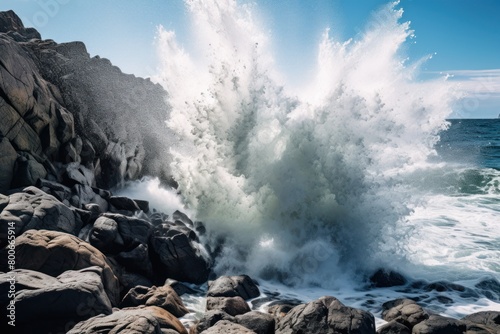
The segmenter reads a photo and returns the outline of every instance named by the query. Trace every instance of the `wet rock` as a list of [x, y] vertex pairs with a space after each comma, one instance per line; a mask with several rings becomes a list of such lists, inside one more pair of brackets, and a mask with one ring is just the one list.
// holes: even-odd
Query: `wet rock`
[[392, 321], [382, 326], [377, 330], [377, 334], [411, 334], [411, 329], [410, 329], [406, 326], [396, 321]]
[[77, 324], [66, 334], [83, 334], [106, 333], [145, 333], [156, 334], [173, 333], [186, 334], [188, 333], [180, 321], [171, 314], [163, 309], [155, 306], [147, 307], [127, 308], [119, 310], [115, 310], [111, 315], [99, 315]]
[[345, 306], [334, 297], [326, 296], [310, 303], [298, 305], [288, 312], [283, 318], [278, 321], [275, 332], [278, 334], [320, 333], [329, 334], [343, 333], [358, 334], [364, 334], [375, 333], [375, 323], [373, 315], [365, 311]]
[[126, 294], [121, 303], [121, 307], [133, 307], [141, 305], [150, 306], [159, 306], [177, 317], [182, 317], [189, 312], [176, 292], [169, 286], [162, 286], [158, 287], [154, 286], [150, 287], [142, 286], [137, 286], [132, 289]]
[[275, 327], [275, 318], [271, 315], [256, 311], [251, 311], [241, 315], [237, 315], [235, 318], [235, 322], [253, 331], [257, 334], [273, 334]]
[[149, 242], [150, 250], [153, 254], [152, 260], [155, 271], [164, 279], [170, 278], [185, 282], [200, 284], [207, 281], [210, 270], [211, 262], [203, 246], [189, 235], [195, 233], [191, 230], [187, 232], [178, 229], [174, 226], [164, 223], [154, 228]]
[[9, 283], [8, 279], [13, 276], [15, 277], [16, 294], [14, 298], [16, 309], [16, 325], [22, 326], [25, 330], [29, 328], [35, 329], [40, 326], [40, 322], [50, 324], [55, 327], [60, 323], [77, 322], [101, 314], [110, 314], [112, 310], [110, 301], [104, 290], [102, 279], [102, 268], [96, 267], [91, 267], [76, 271], [66, 271], [56, 278], [36, 271], [19, 269], [0, 275], [0, 303], [4, 311], [10, 300], [8, 296]]
[[466, 330], [466, 324], [458, 320], [450, 318], [437, 315], [430, 315], [429, 318], [419, 323], [413, 327], [412, 334], [463, 334]]
[[212, 297], [232, 297], [239, 296], [246, 300], [258, 297], [260, 294], [259, 288], [257, 286], [249, 276], [245, 275], [238, 276], [224, 276], [220, 277], [213, 281], [209, 281], [207, 296]]
[[[120, 301], [119, 294], [119, 282], [107, 258], [98, 250], [89, 244], [74, 236], [62, 232], [43, 230], [29, 230], [16, 238], [15, 244], [16, 256], [16, 268], [34, 270], [51, 276], [56, 277], [68, 270], [78, 270], [96, 266], [100, 267], [102, 271], [103, 282], [105, 291], [112, 305], [118, 305]], [[7, 272], [6, 263], [0, 262], [0, 271]], [[0, 251], [0, 255], [7, 259], [7, 249], [5, 248]]]
[[222, 320], [218, 322], [215, 325], [204, 331], [200, 333], [202, 334], [256, 334], [253, 331], [235, 323], [230, 322], [226, 320]]
[[243, 299], [243, 298], [238, 296], [236, 297], [208, 297], [206, 303], [206, 311], [215, 310], [219, 310], [227, 313], [233, 316], [246, 313], [251, 311], [249, 306]]
[[120, 210], [124, 210], [134, 212], [139, 211], [141, 210], [137, 203], [133, 200], [129, 198], [121, 196], [111, 196], [108, 200], [108, 201], [115, 209]]
[[19, 154], [15, 164], [14, 171], [14, 175], [12, 185], [11, 183], [12, 188], [18, 188], [30, 186], [35, 185], [39, 179], [43, 179], [47, 176], [47, 172], [44, 166], [36, 160], [33, 156], [28, 153]]
[[411, 329], [417, 324], [429, 318], [428, 313], [414, 301], [409, 299], [397, 299], [384, 303], [382, 306], [383, 311], [382, 314], [382, 318], [388, 322], [395, 321], [400, 323]]
[[406, 278], [401, 274], [391, 270], [383, 269], [379, 269], [370, 277], [370, 281], [374, 287], [388, 287], [405, 285], [407, 282]]
[[153, 271], [151, 262], [149, 258], [149, 254], [148, 245], [140, 244], [130, 251], [126, 252], [122, 252], [118, 254], [114, 257], [117, 261], [120, 264], [126, 269], [135, 272], [140, 273], [149, 277], [153, 277]]
[[55, 197], [60, 201], [69, 200], [71, 197], [71, 189], [57, 182], [44, 179], [39, 179], [36, 185], [36, 187], [40, 189], [48, 194], [53, 196]]

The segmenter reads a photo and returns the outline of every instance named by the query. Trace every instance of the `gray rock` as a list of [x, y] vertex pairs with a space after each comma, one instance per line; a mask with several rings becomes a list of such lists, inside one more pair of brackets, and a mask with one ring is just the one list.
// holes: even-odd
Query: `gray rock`
[[404, 285], [408, 282], [405, 277], [399, 273], [391, 270], [385, 269], [379, 269], [370, 277], [370, 281], [374, 287], [388, 287]]
[[188, 333], [180, 321], [171, 314], [163, 309], [155, 306], [147, 307], [127, 308], [119, 310], [115, 310], [111, 315], [99, 315], [77, 324], [66, 334], [84, 334], [107, 333], [143, 333], [154, 334], [173, 333], [186, 334]]
[[226, 320], [230, 322], [235, 322], [235, 318], [223, 311], [219, 310], [211, 310], [204, 313], [202, 317], [198, 320], [196, 324], [190, 328], [190, 334], [198, 334], [204, 331], [213, 326], [218, 322], [222, 320]]
[[306, 304], [302, 304], [295, 307], [291, 310], [282, 318], [278, 321], [275, 332], [278, 334], [299, 333], [303, 334], [314, 333], [335, 334], [339, 333], [360, 334], [375, 334], [375, 323], [373, 315], [365, 311], [345, 306], [335, 298], [327, 296]]
[[155, 270], [163, 279], [170, 278], [185, 282], [200, 284], [205, 282], [208, 278], [210, 271], [211, 262], [205, 249], [200, 243], [193, 239], [192, 234], [196, 235], [193, 231], [184, 226], [190, 232], [185, 232], [169, 224], [160, 224], [154, 228], [150, 238], [150, 251], [153, 253], [156, 260], [153, 264]]
[[0, 136], [0, 193], [6, 191], [11, 188], [11, 185], [14, 173], [14, 169], [15, 163], [17, 159], [17, 154], [15, 150], [8, 139]]
[[150, 306], [159, 306], [177, 317], [182, 317], [189, 312], [183, 303], [181, 299], [177, 294], [174, 289], [169, 286], [162, 286], [158, 287], [154, 286], [150, 287], [142, 286], [137, 286], [133, 288], [126, 294], [121, 303], [121, 307], [133, 307], [141, 305]]
[[132, 250], [128, 251], [121, 252], [114, 257], [125, 269], [151, 277], [153, 276], [153, 271], [152, 264], [149, 257], [149, 248], [147, 244], [140, 244]]
[[458, 320], [450, 318], [437, 315], [430, 315], [429, 318], [419, 323], [413, 327], [412, 334], [463, 334], [466, 330], [466, 324]]
[[[120, 301], [119, 295], [120, 289], [119, 281], [112, 268], [111, 264], [105, 256], [98, 250], [89, 244], [78, 238], [69, 234], [55, 231], [41, 230], [28, 230], [16, 238], [15, 244], [16, 258], [16, 268], [34, 270], [51, 276], [56, 277], [68, 270], [79, 270], [94, 266], [102, 267], [102, 273], [104, 288], [112, 305], [118, 305]], [[0, 271], [7, 272], [7, 263], [0, 262]], [[0, 256], [7, 259], [7, 248], [0, 250]]]
[[496, 333], [500, 333], [500, 312], [496, 311], [484, 311], [480, 312], [474, 313], [460, 319], [468, 324], [468, 330], [470, 330], [469, 327], [473, 327], [469, 323], [481, 325], [486, 329]]
[[208, 329], [200, 333], [202, 334], [254, 334], [256, 333], [251, 330], [246, 328], [238, 324], [230, 322], [226, 320], [222, 320], [218, 322], [213, 326]]
[[236, 323], [237, 323], [253, 331], [257, 334], [273, 334], [275, 327], [275, 318], [271, 315], [256, 311], [251, 311], [241, 315], [236, 315]]
[[237, 296], [235, 297], [208, 297], [206, 301], [206, 310], [208, 311], [213, 310], [217, 310], [222, 311], [230, 315], [234, 316], [246, 313], [251, 311], [251, 310], [247, 303], [241, 297]]
[[43, 179], [47, 176], [47, 172], [44, 166], [40, 163], [32, 156], [28, 153], [24, 153], [19, 155], [16, 161], [14, 169], [14, 175], [12, 184], [12, 188], [18, 188], [30, 186], [35, 185], [39, 179]]
[[[81, 221], [77, 219], [75, 213], [65, 205], [52, 196], [47, 194], [39, 189], [34, 187], [27, 187], [23, 192], [15, 193], [9, 196], [9, 202], [3, 209], [0, 214], [0, 235], [6, 236], [7, 224], [12, 223], [15, 225], [15, 231], [17, 236], [30, 229], [40, 229], [58, 231], [69, 233], [74, 235], [78, 233], [81, 228]], [[0, 246], [6, 245], [6, 241], [2, 238], [0, 241]]]
[[238, 276], [222, 276], [213, 281], [210, 281], [208, 285], [209, 286], [207, 296], [214, 297], [232, 297], [239, 296], [246, 300], [249, 299], [258, 297], [260, 294], [259, 288], [257, 286], [249, 276], [245, 275]]
[[121, 196], [111, 196], [108, 200], [108, 201], [115, 209], [120, 210], [124, 210], [133, 212], [141, 210], [138, 205], [135, 201], [129, 198]]
[[393, 320], [398, 322], [402, 324], [411, 329], [417, 324], [429, 318], [429, 314], [421, 307], [414, 301], [409, 299], [397, 299], [392, 301], [387, 302], [382, 305], [383, 312], [382, 313], [382, 318], [389, 322]]
[[67, 271], [55, 278], [45, 274], [31, 270], [19, 269], [0, 275], [0, 304], [6, 307], [10, 300], [6, 297], [9, 286], [9, 277], [14, 276], [16, 280], [16, 293], [14, 299], [16, 307], [16, 322], [23, 324], [31, 324], [36, 327], [36, 322], [40, 320], [47, 322], [56, 322], [61, 320], [77, 322], [99, 314], [110, 314], [112, 310], [111, 304], [104, 290], [102, 279], [102, 268], [96, 267], [90, 267], [77, 271]]
[[406, 326], [394, 320], [382, 326], [377, 330], [377, 334], [411, 334], [411, 329], [410, 329]]

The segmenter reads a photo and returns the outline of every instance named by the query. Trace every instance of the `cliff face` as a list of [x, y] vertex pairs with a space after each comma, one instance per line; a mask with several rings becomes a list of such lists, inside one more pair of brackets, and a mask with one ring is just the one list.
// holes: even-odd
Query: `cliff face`
[[13, 188], [35, 184], [38, 178], [60, 180], [61, 168], [70, 164], [83, 167], [95, 173], [92, 182], [99, 187], [110, 188], [126, 180], [132, 180], [144, 175], [155, 175], [168, 178], [168, 161], [159, 157], [165, 155], [171, 142], [164, 120], [168, 117], [169, 107], [166, 102], [167, 94], [160, 85], [154, 84], [149, 80], [125, 74], [108, 60], [89, 56], [84, 43], [76, 42], [58, 44], [51, 40], [42, 40], [39, 33], [33, 28], [25, 28], [15, 12], [0, 12], [0, 137], [0, 192]]

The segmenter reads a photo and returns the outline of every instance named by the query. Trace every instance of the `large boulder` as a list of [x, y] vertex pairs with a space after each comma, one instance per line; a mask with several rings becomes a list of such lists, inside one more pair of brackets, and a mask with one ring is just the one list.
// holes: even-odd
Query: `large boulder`
[[[496, 311], [483, 311], [481, 312], [473, 313], [461, 319], [463, 321], [467, 324], [467, 329], [472, 332], [471, 327], [478, 327], [486, 332], [487, 331], [491, 331], [491, 333], [500, 333], [500, 312]], [[473, 326], [478, 325], [480, 326]]]
[[[110, 314], [112, 310], [111, 304], [107, 295], [104, 290], [102, 278], [103, 270], [99, 267], [91, 267], [77, 271], [66, 271], [56, 278], [39, 272], [23, 269], [19, 269], [0, 275], [0, 304], [4, 311], [11, 300], [15, 302], [16, 318], [16, 325], [23, 328], [23, 332], [31, 332], [37, 328], [50, 326], [54, 329], [69, 322], [75, 323], [99, 314]], [[15, 283], [15, 296], [12, 300], [8, 298], [11, 278]]]
[[5, 246], [8, 224], [14, 224], [16, 237], [21, 234], [30, 229], [43, 229], [64, 232], [75, 235], [80, 231], [82, 223], [73, 210], [69, 208], [54, 197], [35, 187], [28, 187], [21, 192], [15, 193], [9, 196], [7, 205], [0, 212], [0, 246]]
[[213, 326], [218, 322], [222, 320], [226, 320], [230, 322], [235, 322], [235, 318], [223, 311], [219, 310], [212, 310], [204, 313], [202, 317], [194, 324], [196, 325], [191, 326], [189, 333], [192, 334], [198, 334], [204, 331]]
[[278, 322], [276, 326], [276, 334], [314, 334], [318, 333], [327, 334], [347, 333], [352, 334], [375, 334], [375, 323], [373, 315], [368, 312], [343, 305], [340, 301], [330, 295], [309, 303], [298, 305], [291, 310], [282, 318]]
[[[77, 237], [62, 232], [43, 230], [29, 230], [15, 239], [16, 264], [16, 268], [34, 270], [51, 276], [56, 277], [68, 270], [79, 270], [94, 266], [98, 266], [102, 269], [102, 273], [104, 288], [112, 305], [118, 305], [120, 301], [119, 293], [120, 289], [119, 282], [107, 258], [97, 249]], [[8, 272], [7, 263], [0, 262], [0, 271]], [[4, 248], [0, 253], [1, 258], [7, 258], [8, 248]]]
[[396, 321], [391, 321], [377, 329], [377, 334], [411, 334], [411, 329], [410, 329], [406, 326]]
[[257, 286], [249, 276], [245, 275], [240, 275], [238, 276], [222, 276], [213, 281], [209, 281], [207, 296], [212, 297], [234, 297], [239, 296], [246, 300], [258, 297], [260, 294], [259, 288]]
[[150, 252], [153, 253], [153, 264], [157, 273], [163, 278], [170, 278], [185, 282], [200, 284], [207, 281], [210, 271], [211, 261], [204, 247], [199, 243], [195, 232], [191, 230], [185, 225], [179, 226], [173, 223], [164, 223], [155, 227], [152, 232], [149, 243], [150, 247]]
[[142, 286], [137, 286], [132, 289], [126, 294], [121, 303], [121, 307], [133, 307], [142, 305], [149, 306], [159, 306], [177, 317], [181, 317], [190, 312], [188, 310], [184, 305], [181, 299], [172, 287], [166, 285], [158, 287], [154, 286], [150, 287]]
[[275, 320], [272, 315], [256, 311], [251, 311], [241, 315], [237, 315], [235, 318], [235, 322], [253, 331], [257, 334], [273, 334], [275, 327]]
[[119, 310], [115, 310], [111, 315], [99, 315], [77, 324], [66, 334], [84, 334], [107, 333], [138, 333], [159, 334], [168, 333], [189, 334], [180, 321], [167, 311], [159, 307], [153, 306], [148, 307], [127, 308]]

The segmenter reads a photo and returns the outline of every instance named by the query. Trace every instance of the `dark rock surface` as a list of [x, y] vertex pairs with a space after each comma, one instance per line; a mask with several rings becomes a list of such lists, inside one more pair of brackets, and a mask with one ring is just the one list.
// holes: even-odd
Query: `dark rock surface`
[[377, 334], [411, 334], [411, 329], [410, 329], [406, 326], [396, 321], [391, 321], [377, 329]]
[[247, 303], [241, 297], [238, 296], [234, 297], [208, 297], [206, 303], [206, 310], [208, 311], [213, 310], [217, 310], [222, 311], [230, 315], [234, 316], [246, 313], [251, 311]]
[[419, 323], [413, 327], [412, 334], [463, 334], [466, 330], [466, 325], [464, 322], [454, 319], [437, 315], [431, 315], [429, 318]]
[[376, 287], [389, 287], [396, 286], [405, 285], [407, 282], [406, 278], [401, 274], [391, 270], [383, 269], [378, 269], [370, 278], [370, 282]]
[[215, 325], [204, 331], [200, 333], [202, 334], [255, 334], [255, 332], [240, 325], [226, 320], [222, 320], [218, 322]]
[[273, 334], [275, 327], [275, 318], [271, 315], [256, 311], [251, 311], [241, 315], [237, 315], [235, 318], [235, 322], [253, 331], [257, 334]]
[[235, 318], [223, 311], [219, 310], [211, 310], [204, 313], [202, 317], [196, 322], [196, 324], [191, 327], [189, 331], [190, 334], [198, 334], [209, 328], [213, 326], [218, 322], [222, 320], [226, 320], [230, 322], [235, 322]]

